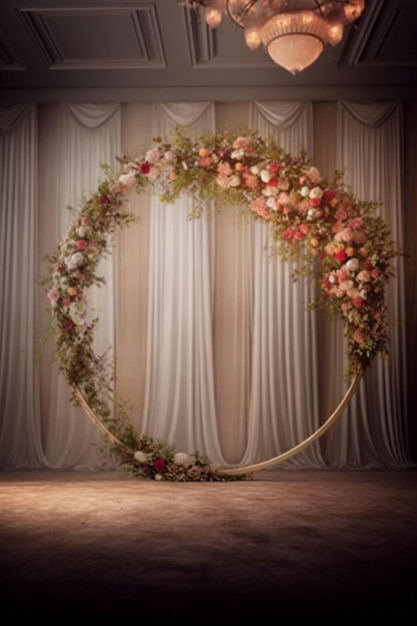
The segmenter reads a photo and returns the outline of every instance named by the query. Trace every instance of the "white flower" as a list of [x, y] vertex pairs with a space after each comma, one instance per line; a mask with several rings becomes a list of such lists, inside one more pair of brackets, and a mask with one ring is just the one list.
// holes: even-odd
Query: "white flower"
[[[83, 325], [84, 323], [83, 317], [85, 312], [85, 305], [83, 301], [79, 300], [79, 301], [72, 302], [69, 308], [69, 312], [72, 319], [76, 325]], [[78, 322], [75, 320], [79, 320]]]
[[141, 463], [146, 463], [147, 461], [147, 456], [144, 452], [139, 450], [134, 455], [135, 460], [136, 460]]
[[313, 220], [317, 213], [316, 209], [312, 208], [310, 208], [307, 212], [307, 219], [308, 221]]
[[271, 180], [272, 176], [272, 174], [267, 170], [263, 169], [260, 173], [261, 180], [265, 183], [267, 183]]
[[323, 190], [319, 187], [317, 186], [312, 189], [311, 189], [309, 193], [309, 197], [312, 199], [317, 199], [315, 198], [321, 199], [323, 195]]
[[146, 152], [145, 159], [145, 161], [151, 164], [157, 163], [161, 157], [161, 150], [158, 148], [152, 148]]
[[127, 187], [132, 187], [135, 183], [135, 174], [132, 170], [131, 172], [119, 175], [118, 181], [124, 186]]
[[258, 175], [260, 171], [259, 166], [255, 165], [250, 168], [250, 173], [255, 176], [257, 176]]
[[90, 229], [86, 226], [81, 226], [75, 230], [77, 234], [80, 238], [84, 238], [87, 234], [89, 230]]
[[242, 149], [236, 149], [238, 150], [234, 150], [231, 154], [231, 158], [235, 160], [241, 160], [244, 155], [244, 150]]
[[305, 186], [303, 186], [300, 191], [300, 195], [303, 197], [308, 197], [310, 192], [309, 187]]
[[231, 187], [237, 187], [240, 185], [241, 181], [239, 176], [235, 174], [235, 175], [230, 176], [228, 179], [228, 186]]
[[348, 271], [353, 272], [357, 271], [359, 267], [359, 263], [358, 259], [354, 258], [351, 258], [346, 262], [344, 266]]
[[163, 476], [160, 474], [156, 474], [154, 478], [155, 480], [159, 481], [163, 480]]
[[84, 318], [77, 313], [70, 313], [70, 315], [71, 319], [76, 326], [82, 326], [86, 323], [85, 322]]
[[174, 455], [173, 462], [177, 465], [187, 467], [188, 467], [192, 464], [192, 460], [190, 456], [186, 453], [182, 452], [178, 452]]
[[171, 151], [166, 151], [164, 155], [164, 160], [168, 163], [172, 162], [172, 161], [174, 158], [174, 153]]
[[[84, 256], [81, 252], [77, 251], [65, 260], [65, 264], [70, 271], [72, 271], [83, 265], [85, 260]], [[61, 279], [61, 283], [62, 285], [62, 281]]]

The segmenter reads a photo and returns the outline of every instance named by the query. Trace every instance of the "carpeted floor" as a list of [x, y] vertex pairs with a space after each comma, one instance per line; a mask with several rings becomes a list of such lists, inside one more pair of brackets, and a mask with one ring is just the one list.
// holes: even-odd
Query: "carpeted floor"
[[142, 621], [181, 617], [192, 620], [253, 617], [273, 619], [319, 617], [324, 623], [348, 617], [356, 619], [364, 610], [368, 616], [409, 618], [417, 610], [417, 470], [393, 471], [272, 471], [257, 474], [251, 482], [184, 484], [142, 482], [120, 473], [40, 472], [0, 472], [0, 597], [3, 614], [12, 611], [15, 618], [23, 614], [55, 621], [84, 615]]

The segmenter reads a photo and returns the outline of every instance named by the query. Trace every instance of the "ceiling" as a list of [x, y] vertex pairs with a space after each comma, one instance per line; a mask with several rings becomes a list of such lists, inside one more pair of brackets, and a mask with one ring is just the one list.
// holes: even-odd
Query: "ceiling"
[[186, 100], [244, 101], [258, 99], [295, 99], [332, 100], [344, 98], [371, 99], [400, 99], [417, 98], [417, 0], [367, 0], [364, 13], [356, 23], [345, 30], [345, 38], [337, 47], [326, 49], [318, 61], [295, 77], [273, 63], [264, 50], [251, 51], [246, 47], [241, 30], [225, 18], [218, 29], [211, 31], [196, 13], [178, 5], [176, 0], [43, 0], [0, 0], [0, 103], [72, 101], [97, 101], [140, 102]]

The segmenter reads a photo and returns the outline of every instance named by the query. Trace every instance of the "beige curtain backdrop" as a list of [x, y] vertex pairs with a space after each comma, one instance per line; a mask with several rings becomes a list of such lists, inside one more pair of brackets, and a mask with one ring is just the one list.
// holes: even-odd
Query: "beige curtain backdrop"
[[[57, 389], [66, 389], [56, 374], [51, 344], [42, 344], [48, 304], [40, 281], [46, 270], [42, 257], [53, 250], [64, 227], [65, 207], [94, 186], [101, 175], [100, 165], [120, 152], [133, 152], [150, 139], [154, 104], [129, 104], [118, 105], [96, 128], [82, 128], [90, 116], [81, 123], [67, 105], [39, 105], [30, 110], [29, 130], [4, 121], [0, 138], [0, 169], [2, 192], [0, 247], [4, 269], [0, 319], [1, 326], [0, 467], [112, 467], [101, 439], [81, 412], [70, 410], [65, 395], [56, 403]], [[270, 454], [271, 433], [289, 429], [295, 439], [328, 416], [342, 394], [343, 350], [336, 339], [339, 332], [332, 322], [312, 321], [305, 313], [306, 324], [315, 326], [315, 341], [320, 347], [320, 359], [309, 383], [315, 378], [312, 413], [289, 419], [283, 410], [278, 423], [260, 424], [250, 406], [253, 401], [254, 301], [253, 247], [254, 241], [248, 221], [242, 217], [240, 207], [220, 207], [209, 227], [210, 318], [206, 319], [212, 338], [214, 414], [209, 417], [218, 433], [221, 454], [228, 465], [240, 464], [242, 457], [262, 459]], [[409, 449], [416, 451], [413, 438], [416, 434], [406, 401], [404, 379], [415, 381], [417, 295], [415, 237], [417, 233], [416, 212], [415, 169], [417, 162], [417, 101], [404, 103], [405, 160], [402, 144], [396, 162], [401, 180], [405, 180], [405, 200], [398, 206], [405, 223], [404, 287], [401, 296], [405, 301], [402, 320], [407, 338], [407, 352], [401, 342], [397, 350], [401, 364], [407, 362], [407, 372], [396, 361], [396, 375], [388, 380], [395, 385], [396, 414], [377, 415], [385, 405], [378, 400], [367, 405], [373, 444], [361, 436], [363, 410], [353, 409], [352, 420], [331, 433], [304, 457], [286, 467], [340, 467], [399, 466], [410, 463]], [[149, 345], [148, 334], [154, 313], [149, 301], [152, 250], [151, 193], [130, 196], [129, 207], [139, 217], [139, 223], [117, 235], [105, 296], [110, 305], [101, 304], [104, 329], [109, 327], [117, 356], [117, 396], [132, 404], [132, 419], [138, 429], [158, 421], [158, 411], [144, 419], [149, 371]], [[312, 160], [324, 176], [330, 176], [339, 164], [338, 103], [312, 103]], [[251, 103], [215, 103], [215, 127], [237, 129], [249, 126]], [[270, 389], [283, 398], [305, 399], [305, 384], [291, 376], [291, 386], [280, 377], [275, 381], [275, 369]], [[10, 159], [25, 145], [29, 146], [30, 164]], [[88, 159], [92, 158], [88, 183], [81, 178], [80, 165]], [[294, 442], [279, 435], [273, 445], [280, 449]], [[82, 147], [79, 158], [69, 156], [79, 140]], [[415, 397], [415, 383], [407, 387], [410, 401]], [[20, 357], [15, 347], [23, 341], [25, 358]], [[387, 394], [384, 384], [371, 393]], [[356, 439], [343, 434], [354, 427]], [[115, 124], [113, 139], [109, 142], [111, 124]], [[14, 111], [17, 122], [22, 116], [22, 111]], [[29, 191], [23, 198], [18, 189]], [[288, 302], [286, 314], [292, 317]], [[373, 435], [383, 431], [383, 438]]]

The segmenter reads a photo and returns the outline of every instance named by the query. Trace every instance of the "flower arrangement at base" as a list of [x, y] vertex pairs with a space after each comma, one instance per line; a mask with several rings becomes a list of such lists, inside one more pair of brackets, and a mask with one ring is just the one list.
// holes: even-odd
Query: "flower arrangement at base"
[[272, 141], [264, 140], [255, 132], [235, 133], [222, 132], [193, 139], [178, 131], [166, 139], [157, 138], [139, 154], [118, 157], [122, 170], [116, 175], [107, 172], [108, 177], [76, 212], [64, 237], [49, 260], [48, 294], [60, 368], [71, 387], [79, 389], [89, 406], [121, 444], [116, 450], [122, 460], [136, 475], [161, 480], [224, 480], [207, 458], [198, 454], [177, 453], [170, 445], [145, 436], [139, 438], [129, 424], [112, 417], [114, 405], [106, 399], [112, 394], [111, 365], [105, 356], [95, 355], [92, 346], [97, 319], [89, 320], [85, 294], [90, 286], [104, 282], [96, 273], [99, 259], [109, 252], [109, 235], [134, 220], [126, 209], [127, 195], [134, 190], [139, 193], [149, 186], [154, 188], [162, 202], [171, 203], [183, 193], [189, 194], [196, 205], [191, 217], [200, 217], [208, 200], [220, 204], [245, 206], [249, 215], [269, 225], [282, 260], [292, 259], [298, 262], [298, 272], [310, 276], [319, 286], [319, 297], [309, 306], [320, 308], [343, 322], [347, 354], [347, 378], [351, 379], [368, 367], [377, 354], [386, 354], [388, 339], [387, 316], [385, 298], [387, 284], [394, 273], [392, 261], [399, 253], [382, 218], [377, 215], [375, 203], [359, 201], [343, 184], [341, 175], [336, 173], [332, 181], [324, 180], [303, 151], [297, 158], [287, 154]]

